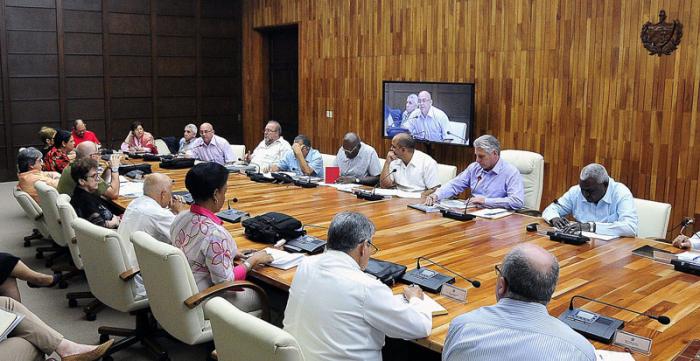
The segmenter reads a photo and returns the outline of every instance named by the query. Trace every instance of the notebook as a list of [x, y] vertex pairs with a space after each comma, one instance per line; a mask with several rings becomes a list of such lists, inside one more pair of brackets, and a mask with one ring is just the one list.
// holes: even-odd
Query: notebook
[[24, 317], [23, 315], [17, 314], [3, 310], [0, 310], [0, 341], [5, 340], [8, 336], [15, 328], [21, 321]]
[[[438, 316], [448, 314], [447, 310], [435, 300], [425, 293], [423, 293], [423, 302], [426, 307], [432, 312], [432, 316]], [[404, 298], [403, 294], [398, 294], [393, 296], [405, 303], [409, 301]]]
[[301, 263], [304, 257], [303, 253], [291, 253], [273, 248], [267, 248], [264, 249], [268, 254], [272, 256], [273, 260], [269, 265], [278, 269], [287, 270], [297, 266], [297, 265]]

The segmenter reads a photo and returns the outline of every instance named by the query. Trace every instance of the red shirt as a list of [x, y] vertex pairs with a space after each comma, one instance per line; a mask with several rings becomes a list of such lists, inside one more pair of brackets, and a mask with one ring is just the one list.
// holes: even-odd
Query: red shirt
[[78, 136], [75, 131], [74, 129], [72, 132], [72, 136], [74, 140], [76, 146], [82, 142], [87, 141], [91, 141], [97, 144], [101, 144], [94, 132], [87, 130], [85, 130], [83, 137]]
[[54, 147], [45, 155], [44, 160], [43, 171], [55, 171], [61, 173], [65, 167], [70, 164], [70, 160], [67, 154], [59, 148]]

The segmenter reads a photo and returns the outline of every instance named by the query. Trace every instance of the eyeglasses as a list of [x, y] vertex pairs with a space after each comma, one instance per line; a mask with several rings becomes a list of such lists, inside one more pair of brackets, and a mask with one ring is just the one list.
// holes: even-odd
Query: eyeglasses
[[212, 130], [200, 130], [200, 134], [205, 134], [213, 132]]
[[379, 251], [378, 247], [371, 242], [371, 240], [367, 240], [367, 244], [371, 247], [370, 254], [370, 255], [374, 255], [375, 254]]
[[360, 145], [360, 143], [356, 144], [351, 150], [348, 150], [344, 148], [343, 149], [346, 154], [352, 154]]
[[94, 180], [99, 180], [100, 176], [97, 172], [96, 173], [92, 175], [89, 174], [83, 179], [87, 180], [91, 178], [96, 179]]
[[274, 133], [278, 132], [278, 130], [264, 129], [264, 133]]
[[499, 265], [496, 265], [494, 266], [497, 277], [503, 277], [507, 282], [507, 278], [504, 275]]

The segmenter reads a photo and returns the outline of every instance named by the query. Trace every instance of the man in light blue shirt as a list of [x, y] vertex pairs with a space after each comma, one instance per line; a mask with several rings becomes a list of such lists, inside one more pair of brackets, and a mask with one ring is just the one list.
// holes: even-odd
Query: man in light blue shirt
[[486, 208], [496, 208], [519, 209], [524, 207], [524, 190], [522, 178], [517, 168], [500, 158], [500, 142], [494, 137], [490, 135], [483, 135], [474, 141], [474, 150], [476, 157], [476, 161], [468, 166], [462, 173], [441, 187], [434, 193], [426, 198], [425, 204], [432, 205], [443, 199], [449, 198], [459, 194], [468, 188], [472, 189], [468, 205]]
[[344, 136], [342, 147], [338, 151], [334, 165], [339, 167], [340, 171], [340, 176], [335, 183], [354, 183], [372, 186], [376, 185], [379, 180], [379, 176], [382, 170], [376, 150], [371, 146], [363, 143], [357, 134], [350, 132]]
[[559, 265], [555, 257], [541, 247], [531, 244], [521, 244], [512, 249], [506, 256], [501, 266], [496, 266], [497, 279], [496, 290], [497, 304], [480, 308], [454, 318], [449, 327], [442, 354], [442, 361], [552, 361], [556, 360], [579, 361], [596, 361], [595, 348], [584, 338], [558, 319], [549, 315], [546, 306], [550, 301], [558, 280]]
[[[609, 176], [605, 168], [599, 164], [593, 163], [584, 167], [581, 172], [579, 185], [573, 186], [561, 197], [544, 210], [542, 217], [553, 226], [568, 232], [588, 231], [604, 235], [636, 237], [638, 230], [638, 217], [632, 194], [624, 184], [616, 182]], [[576, 221], [571, 223], [563, 217], [572, 214]]]
[[447, 134], [449, 122], [448, 116], [441, 110], [436, 107], [432, 106], [432, 101], [431, 94], [427, 91], [421, 91], [418, 95], [418, 101], [419, 109], [414, 110], [402, 126], [407, 129], [414, 138], [418, 140], [424, 140], [440, 142], [447, 142], [452, 140], [447, 138]]
[[299, 135], [293, 139], [292, 152], [286, 152], [277, 165], [272, 165], [271, 172], [284, 171], [290, 171], [300, 175], [310, 176], [324, 178], [324, 173], [323, 160], [319, 151], [315, 149], [311, 148], [311, 141], [304, 135]]

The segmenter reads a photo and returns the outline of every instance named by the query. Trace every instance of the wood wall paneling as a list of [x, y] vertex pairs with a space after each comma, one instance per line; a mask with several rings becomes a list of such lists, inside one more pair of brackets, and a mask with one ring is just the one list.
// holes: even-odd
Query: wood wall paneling
[[[452, 1], [440, 0], [426, 4], [412, 1], [350, 2], [299, 0], [243, 1], [242, 5], [242, 83], [246, 85], [243, 99], [245, 144], [250, 147], [258, 143], [266, 117], [264, 60], [265, 52], [262, 36], [256, 29], [291, 24], [299, 25], [299, 106], [300, 132], [311, 136], [313, 144], [323, 152], [334, 154], [345, 131], [356, 131], [384, 157], [390, 143], [381, 137], [381, 85], [383, 80], [470, 82], [476, 83], [476, 128], [473, 135], [494, 134], [506, 149], [524, 149], [544, 154], [545, 176], [542, 206], [577, 182], [580, 169], [591, 161], [604, 164], [613, 177], [627, 184], [635, 196], [673, 204], [671, 227], [684, 216], [693, 216], [700, 222], [700, 200], [697, 183], [700, 178], [700, 152], [695, 145], [699, 138], [700, 68], [698, 40], [700, 32], [700, 7], [694, 0], [645, 2], [613, 0], [600, 7], [583, 0]], [[639, 40], [641, 26], [647, 21], [657, 22], [658, 10], [665, 9], [670, 19], [678, 19], [684, 24], [682, 44], [672, 56], [649, 56]], [[455, 164], [462, 170], [473, 158], [472, 149], [435, 145], [433, 155], [440, 163]], [[325, 110], [334, 110], [334, 119], [325, 119]]]
[[76, 117], [84, 119], [105, 145], [118, 147], [127, 133], [132, 121], [139, 120], [156, 136], [181, 136], [183, 125], [207, 120], [214, 123], [218, 133], [237, 143], [242, 142], [240, 115], [241, 111], [240, 42], [240, 6], [237, 2], [200, 0], [5, 0], [0, 2], [0, 49], [2, 85], [0, 124], [7, 134], [0, 141], [0, 180], [14, 177], [16, 152], [19, 146], [38, 145], [36, 134], [41, 125], [69, 128]]

